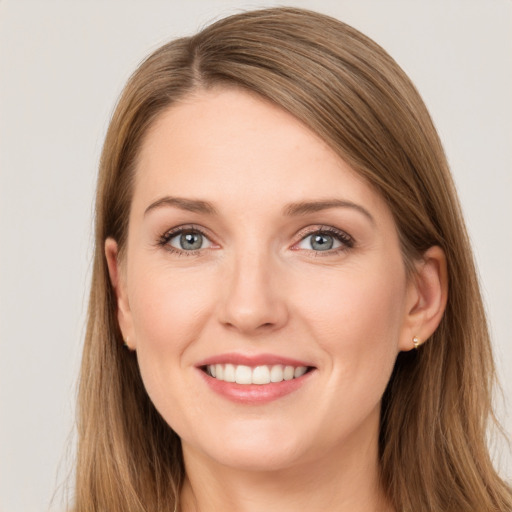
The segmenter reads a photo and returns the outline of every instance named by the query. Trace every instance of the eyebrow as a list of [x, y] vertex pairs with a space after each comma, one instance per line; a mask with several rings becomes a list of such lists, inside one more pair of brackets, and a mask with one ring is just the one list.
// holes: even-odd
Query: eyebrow
[[166, 206], [169, 207], [173, 207], [192, 212], [213, 215], [217, 214], [215, 207], [210, 203], [206, 201], [169, 196], [165, 196], [150, 204], [145, 210], [144, 215], [146, 215], [152, 210]]
[[337, 199], [328, 199], [324, 200], [299, 202], [286, 205], [283, 211], [286, 216], [298, 216], [305, 215], [333, 208], [348, 208], [353, 209], [362, 214], [370, 220], [372, 224], [375, 224], [375, 220], [368, 210], [361, 206], [350, 201]]
[[[348, 208], [353, 209], [361, 213], [366, 217], [374, 224], [375, 220], [368, 210], [361, 206], [350, 201], [337, 199], [325, 199], [327, 200], [297, 202], [286, 205], [283, 210], [284, 215], [289, 216], [300, 216], [334, 208]], [[192, 212], [213, 215], [217, 214], [216, 208], [208, 201], [169, 196], [165, 196], [151, 203], [145, 210], [144, 215], [155, 209], [163, 207], [173, 207]]]

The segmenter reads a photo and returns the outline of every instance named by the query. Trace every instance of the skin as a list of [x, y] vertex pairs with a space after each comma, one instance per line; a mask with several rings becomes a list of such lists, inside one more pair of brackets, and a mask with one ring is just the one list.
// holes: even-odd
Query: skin
[[[146, 136], [139, 158], [130, 215], [127, 248], [120, 262], [115, 240], [107, 240], [105, 247], [111, 278], [118, 297], [118, 316], [123, 335], [137, 355], [146, 390], [164, 419], [181, 436], [187, 476], [181, 497], [184, 511], [234, 510], [243, 512], [285, 510], [379, 511], [392, 510], [379, 485], [377, 448], [380, 401], [399, 351], [413, 349], [412, 336], [427, 339], [439, 323], [446, 301], [446, 271], [442, 250], [432, 247], [416, 265], [416, 276], [408, 279], [392, 214], [383, 199], [311, 131], [291, 115], [253, 95], [234, 89], [199, 90], [161, 114]], [[314, 369], [299, 390], [273, 401], [259, 404], [236, 403], [212, 391], [197, 366], [202, 359], [226, 353], [253, 355], [264, 353], [307, 361]], [[206, 234], [202, 249], [186, 254], [177, 237], [161, 240], [170, 229], [183, 225], [200, 229]], [[335, 249], [320, 252], [311, 247], [311, 234], [327, 227], [346, 233]], [[342, 200], [345, 205], [291, 215], [285, 210], [291, 203]], [[217, 212], [188, 211], [187, 204], [160, 200], [167, 197], [207, 201]]]

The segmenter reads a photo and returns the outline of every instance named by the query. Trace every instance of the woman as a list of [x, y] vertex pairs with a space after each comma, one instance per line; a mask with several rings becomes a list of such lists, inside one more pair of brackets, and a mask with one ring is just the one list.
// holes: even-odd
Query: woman
[[109, 127], [102, 156], [97, 194], [96, 247], [88, 326], [81, 376], [76, 511], [195, 510], [506, 511], [512, 507], [511, 491], [492, 468], [485, 442], [494, 373], [486, 322], [464, 224], [441, 144], [420, 96], [402, 70], [380, 47], [353, 29], [321, 14], [286, 8], [250, 12], [223, 19], [193, 37], [170, 42], [150, 56], [129, 80]]

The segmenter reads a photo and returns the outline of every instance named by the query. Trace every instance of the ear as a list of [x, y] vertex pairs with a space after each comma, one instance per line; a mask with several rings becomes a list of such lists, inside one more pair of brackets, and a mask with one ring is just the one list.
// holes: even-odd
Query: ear
[[445, 311], [448, 293], [448, 280], [446, 258], [443, 250], [437, 246], [433, 246], [425, 252], [422, 258], [416, 264], [416, 270], [409, 281], [406, 302], [406, 315], [399, 343], [399, 350], [404, 351], [411, 350], [415, 346], [412, 338], [416, 338], [420, 344], [427, 340], [437, 328]]
[[118, 246], [117, 242], [111, 238], [105, 240], [105, 253], [111, 282], [114, 289], [117, 301], [117, 315], [120, 328], [123, 338], [125, 342], [131, 350], [135, 350], [135, 339], [133, 329], [132, 315], [130, 310], [127, 292], [126, 273], [120, 260]]

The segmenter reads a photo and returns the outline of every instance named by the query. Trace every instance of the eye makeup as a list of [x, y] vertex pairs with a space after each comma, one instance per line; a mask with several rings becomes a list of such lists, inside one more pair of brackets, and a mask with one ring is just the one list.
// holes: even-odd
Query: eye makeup
[[[300, 230], [296, 238], [300, 239], [289, 248], [294, 251], [304, 251], [319, 256], [331, 256], [348, 250], [354, 247], [355, 243], [354, 238], [344, 231], [332, 226], [320, 225], [322, 226], [310, 226]], [[168, 230], [158, 238], [156, 245], [175, 255], [184, 256], [196, 256], [205, 251], [219, 248], [202, 227], [194, 224], [187, 224], [175, 227]]]

